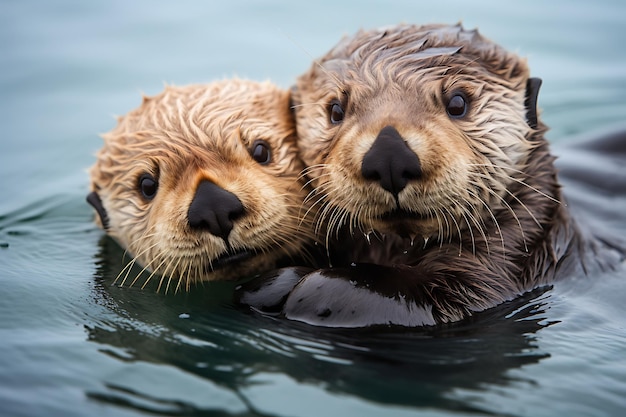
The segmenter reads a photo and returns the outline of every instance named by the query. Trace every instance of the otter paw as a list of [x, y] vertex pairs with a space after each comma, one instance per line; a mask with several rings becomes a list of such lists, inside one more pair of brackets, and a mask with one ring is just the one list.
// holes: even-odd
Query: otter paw
[[[394, 269], [375, 265], [359, 265], [351, 268], [318, 270], [303, 277], [288, 295], [283, 308], [283, 314], [287, 319], [299, 321], [318, 326], [351, 328], [381, 325], [394, 325], [411, 327], [435, 324], [430, 305], [419, 302], [410, 292], [403, 273]], [[400, 281], [405, 285], [397, 285]]]

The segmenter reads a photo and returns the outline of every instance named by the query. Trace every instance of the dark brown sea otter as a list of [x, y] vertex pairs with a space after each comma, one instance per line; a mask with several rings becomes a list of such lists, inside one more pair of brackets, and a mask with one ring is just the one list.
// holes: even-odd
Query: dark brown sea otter
[[298, 282], [290, 293], [279, 291], [282, 314], [291, 319], [331, 326], [355, 326], [375, 324], [425, 325], [457, 321], [568, 274], [584, 272], [585, 244], [563, 201], [553, 158], [543, 134], [547, 129], [537, 116], [536, 103], [540, 80], [530, 77], [526, 61], [481, 36], [458, 25], [403, 25], [372, 31], [362, 31], [343, 40], [299, 78], [293, 93], [300, 152], [315, 191], [310, 197], [318, 211], [317, 230], [328, 246], [333, 269], [313, 272], [301, 279], [291, 271], [275, 276], [270, 283], [249, 289], [244, 298], [261, 310], [270, 309], [279, 296], [266, 297], [270, 288]]

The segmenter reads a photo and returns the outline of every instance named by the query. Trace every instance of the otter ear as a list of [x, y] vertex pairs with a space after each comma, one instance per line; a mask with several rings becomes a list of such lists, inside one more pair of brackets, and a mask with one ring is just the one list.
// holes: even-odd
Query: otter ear
[[531, 128], [536, 129], [538, 121], [537, 110], [537, 103], [539, 90], [542, 83], [542, 80], [539, 78], [529, 78], [527, 82], [526, 91], [525, 105], [527, 113], [527, 121]]
[[106, 231], [109, 226], [109, 219], [106, 211], [98, 194], [94, 191], [87, 195], [86, 199], [89, 204], [93, 206], [100, 218], [103, 227]]

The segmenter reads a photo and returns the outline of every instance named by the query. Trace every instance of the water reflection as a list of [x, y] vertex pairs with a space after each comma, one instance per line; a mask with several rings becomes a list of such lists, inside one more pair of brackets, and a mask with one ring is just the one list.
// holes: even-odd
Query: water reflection
[[[121, 250], [105, 236], [100, 243], [93, 296], [95, 302], [105, 307], [109, 314], [98, 316], [86, 329], [89, 341], [100, 344], [101, 352], [124, 362], [156, 365], [130, 387], [122, 380], [108, 382], [105, 390], [88, 394], [94, 399], [136, 409], [180, 414], [210, 412], [227, 406], [219, 402], [209, 409], [198, 409], [197, 405], [180, 399], [166, 399], [155, 396], [151, 372], [160, 367], [174, 367], [179, 375], [194, 375], [196, 381], [207, 381], [217, 391], [231, 393], [248, 412], [260, 413], [248, 394], [269, 375], [285, 375], [290, 379], [335, 394], [345, 394], [381, 404], [484, 412], [468, 402], [452, 398], [456, 389], [487, 391], [493, 383], [501, 386], [517, 382], [508, 371], [541, 361], [549, 355], [537, 347], [535, 334], [549, 324], [544, 313], [550, 292], [539, 291], [476, 316], [473, 320], [441, 328], [404, 331], [397, 329], [359, 329], [345, 330], [322, 328], [249, 314], [234, 307], [230, 299], [234, 284], [228, 283], [208, 284], [189, 293], [160, 295], [152, 289], [119, 288], [111, 284], [125, 264]], [[275, 401], [293, 401], [276, 392]], [[177, 380], [159, 381], [176, 389]]]

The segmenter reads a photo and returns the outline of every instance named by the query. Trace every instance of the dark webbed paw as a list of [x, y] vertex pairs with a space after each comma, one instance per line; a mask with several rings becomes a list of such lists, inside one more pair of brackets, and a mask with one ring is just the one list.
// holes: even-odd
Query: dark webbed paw
[[421, 292], [415, 288], [415, 278], [409, 270], [369, 264], [360, 264], [354, 267], [317, 270], [313, 271], [305, 268], [286, 268], [261, 276], [237, 289], [238, 302], [265, 314], [279, 314], [288, 319], [326, 327], [363, 327], [377, 325], [394, 325], [411, 327], [435, 324], [430, 304], [426, 302]]
[[435, 324], [430, 306], [426, 306], [416, 295], [410, 291], [411, 281], [404, 271], [391, 267], [367, 264], [363, 264], [348, 268], [317, 270], [303, 277], [287, 297], [283, 310], [284, 316], [289, 319], [327, 327], [362, 327], [376, 325], [418, 326]]

